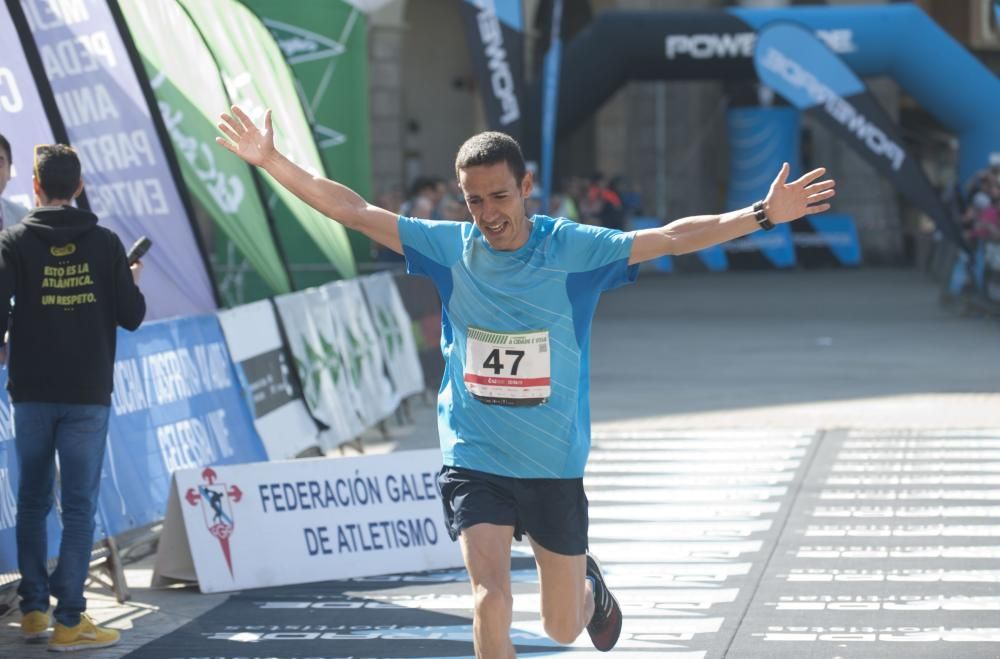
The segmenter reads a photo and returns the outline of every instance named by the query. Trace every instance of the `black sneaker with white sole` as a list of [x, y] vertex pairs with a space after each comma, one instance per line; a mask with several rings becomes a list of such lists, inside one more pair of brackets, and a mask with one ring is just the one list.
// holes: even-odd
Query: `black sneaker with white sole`
[[588, 551], [586, 555], [587, 562], [586, 575], [593, 579], [594, 589], [595, 611], [587, 626], [587, 630], [596, 649], [603, 652], [610, 651], [618, 641], [622, 627], [622, 614], [619, 604], [608, 588], [603, 576], [600, 565], [596, 558]]

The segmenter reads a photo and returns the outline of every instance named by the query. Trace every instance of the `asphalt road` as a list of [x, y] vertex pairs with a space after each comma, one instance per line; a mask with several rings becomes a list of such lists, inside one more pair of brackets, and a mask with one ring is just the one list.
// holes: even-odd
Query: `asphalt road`
[[851, 271], [747, 272], [712, 275], [641, 275], [638, 283], [604, 295], [599, 307], [591, 341], [592, 417], [596, 428], [653, 426], [658, 427], [907, 428], [982, 427], [1000, 426], [1000, 321], [956, 316], [938, 306], [938, 286], [922, 273], [901, 269], [867, 269]]

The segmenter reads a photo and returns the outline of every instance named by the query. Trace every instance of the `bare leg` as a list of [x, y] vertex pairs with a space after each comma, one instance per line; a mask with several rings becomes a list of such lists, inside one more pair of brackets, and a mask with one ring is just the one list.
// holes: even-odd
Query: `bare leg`
[[545, 631], [554, 640], [562, 644], [570, 644], [576, 639], [590, 620], [594, 611], [594, 598], [591, 584], [586, 578], [586, 555], [570, 556], [556, 553], [546, 549], [532, 540], [532, 545], [538, 569], [540, 581], [542, 620]]
[[512, 659], [516, 656], [510, 637], [513, 603], [510, 572], [511, 550], [514, 527], [482, 523], [464, 529], [460, 536], [460, 543], [466, 567], [469, 573], [475, 604], [473, 627], [476, 659]]

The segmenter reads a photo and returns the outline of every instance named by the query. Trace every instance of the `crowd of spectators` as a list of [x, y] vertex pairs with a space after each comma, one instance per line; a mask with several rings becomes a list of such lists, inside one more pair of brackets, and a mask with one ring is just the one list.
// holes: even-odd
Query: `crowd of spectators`
[[[564, 180], [550, 196], [548, 214], [554, 217], [564, 217], [582, 223], [623, 230], [628, 230], [628, 218], [641, 213], [641, 197], [635, 187], [629, 184], [623, 176], [616, 176], [609, 179], [599, 172], [595, 172], [589, 178], [573, 177]], [[537, 197], [532, 200], [537, 206], [528, 210], [541, 213], [541, 198]]]
[[[376, 205], [407, 217], [416, 217], [425, 219], [462, 221], [468, 218], [465, 202], [456, 180], [449, 181], [441, 177], [419, 177], [414, 180], [405, 194], [399, 187], [389, 189], [380, 194], [375, 201]], [[402, 256], [383, 246], [373, 244], [376, 260], [390, 262], [403, 260]]]
[[466, 219], [466, 208], [460, 192], [455, 182], [450, 183], [441, 177], [419, 177], [414, 181], [408, 194], [399, 207], [399, 213], [404, 216], [438, 220], [451, 220], [460, 221]]

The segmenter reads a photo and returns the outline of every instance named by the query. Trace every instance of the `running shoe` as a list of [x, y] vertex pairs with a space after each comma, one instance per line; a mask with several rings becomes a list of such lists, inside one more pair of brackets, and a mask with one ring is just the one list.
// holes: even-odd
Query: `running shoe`
[[595, 557], [588, 551], [586, 555], [587, 563], [586, 575], [593, 580], [595, 607], [594, 614], [587, 626], [587, 630], [596, 649], [603, 652], [610, 651], [618, 641], [621, 631], [623, 622], [621, 609], [616, 599], [607, 586], [599, 563]]

